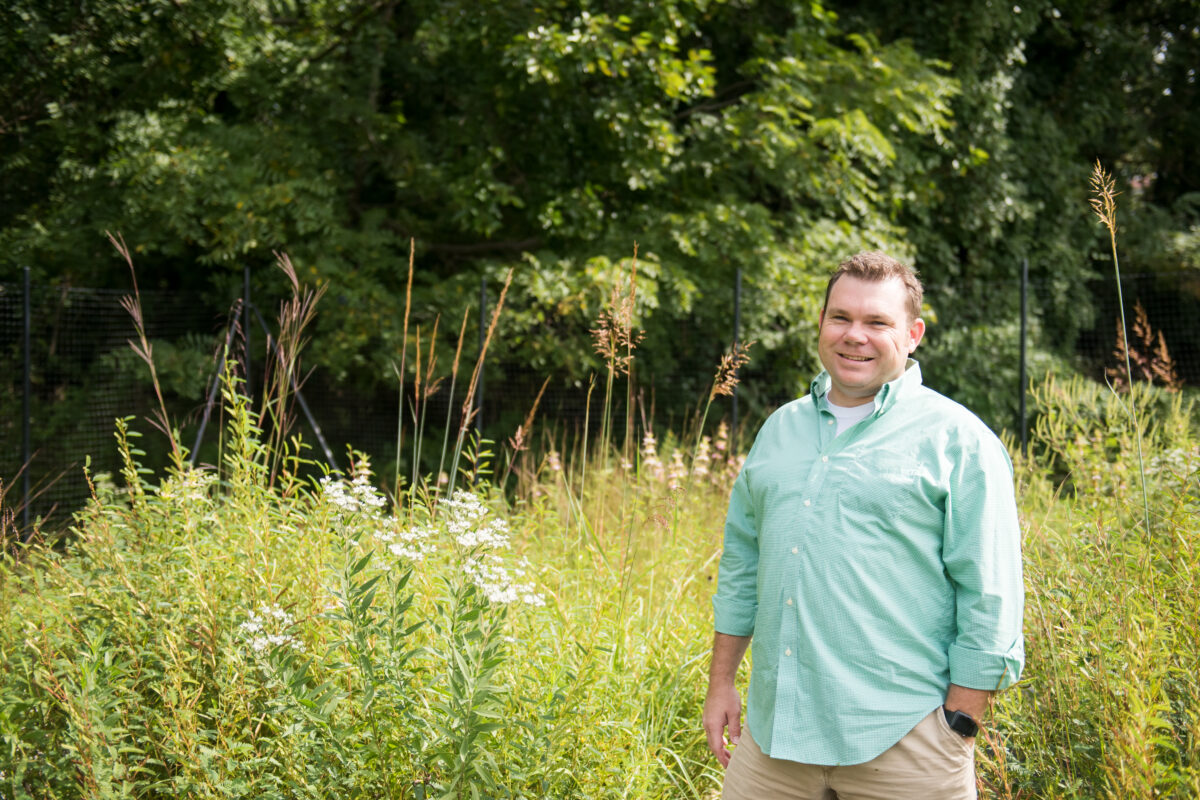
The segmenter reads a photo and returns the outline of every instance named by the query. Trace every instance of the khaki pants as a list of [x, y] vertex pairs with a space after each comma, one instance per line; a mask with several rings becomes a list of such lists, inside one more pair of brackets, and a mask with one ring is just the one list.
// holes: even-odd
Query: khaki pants
[[939, 706], [898, 742], [879, 756], [863, 764], [832, 767], [805, 764], [772, 758], [762, 753], [751, 737], [748, 728], [743, 727], [739, 744], [726, 770], [722, 800], [843, 800], [974, 800], [976, 796], [974, 768], [974, 740], [964, 738], [950, 729]]

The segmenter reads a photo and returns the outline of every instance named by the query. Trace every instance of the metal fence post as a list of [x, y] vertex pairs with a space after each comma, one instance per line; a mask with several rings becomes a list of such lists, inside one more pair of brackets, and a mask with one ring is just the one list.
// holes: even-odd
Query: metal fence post
[[[735, 350], [739, 343], [740, 331], [741, 300], [742, 286], [742, 268], [738, 267], [735, 273], [734, 302], [733, 345]], [[738, 393], [738, 386], [735, 382], [732, 391], [732, 420], [730, 440], [732, 453], [737, 453], [739, 416]]]
[[1026, 406], [1027, 376], [1027, 334], [1028, 312], [1028, 258], [1023, 258], [1020, 288], [1020, 332], [1019, 397], [1019, 422], [1021, 449], [1022, 455], [1026, 455], [1028, 451], [1027, 412]]
[[31, 536], [30, 520], [32, 443], [31, 438], [31, 397], [32, 393], [31, 380], [32, 361], [31, 350], [32, 327], [31, 322], [31, 272], [29, 266], [24, 266], [23, 316], [23, 354], [24, 358], [23, 375], [23, 460], [24, 468], [22, 472], [23, 482], [23, 527], [25, 541]]

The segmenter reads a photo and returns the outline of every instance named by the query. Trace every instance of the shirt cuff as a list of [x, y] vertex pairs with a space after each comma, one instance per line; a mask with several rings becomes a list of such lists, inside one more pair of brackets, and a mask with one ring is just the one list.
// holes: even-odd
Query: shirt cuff
[[713, 601], [714, 615], [714, 627], [716, 632], [734, 636], [749, 636], [753, 635], [757, 608], [757, 604], [725, 599], [720, 597], [714, 597]]
[[950, 683], [967, 688], [988, 691], [998, 691], [1009, 687], [1019, 679], [1024, 663], [1024, 653], [1023, 640], [1018, 638], [1007, 652], [991, 652], [969, 649], [952, 643], [949, 648]]

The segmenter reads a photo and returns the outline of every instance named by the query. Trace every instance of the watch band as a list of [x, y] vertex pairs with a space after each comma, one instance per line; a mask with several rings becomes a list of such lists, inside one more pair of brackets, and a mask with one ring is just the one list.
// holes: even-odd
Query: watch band
[[965, 737], [975, 737], [979, 731], [979, 726], [970, 715], [958, 710], [952, 711], [943, 706], [942, 708], [947, 722], [950, 728], [957, 733]]

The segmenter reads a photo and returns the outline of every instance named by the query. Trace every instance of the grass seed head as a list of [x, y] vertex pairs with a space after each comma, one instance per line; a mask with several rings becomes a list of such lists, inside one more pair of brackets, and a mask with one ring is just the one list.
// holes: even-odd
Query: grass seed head
[[1116, 206], [1115, 199], [1118, 194], [1115, 190], [1115, 182], [1111, 175], [1105, 171], [1097, 159], [1091, 178], [1091, 184], [1093, 195], [1090, 201], [1092, 207], [1101, 223], [1107, 227], [1112, 235], [1116, 235]]
[[721, 395], [732, 396], [734, 389], [739, 381], [738, 373], [741, 367], [750, 362], [749, 349], [755, 342], [751, 341], [744, 343], [736, 343], [727, 353], [723, 355], [715, 376], [713, 387], [710, 394], [710, 400]]

